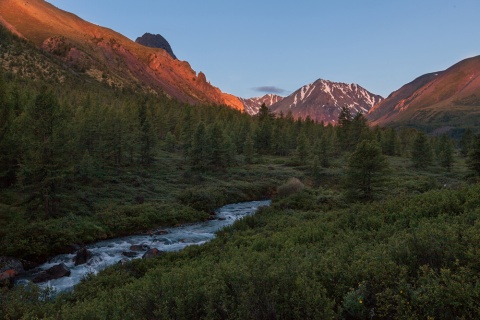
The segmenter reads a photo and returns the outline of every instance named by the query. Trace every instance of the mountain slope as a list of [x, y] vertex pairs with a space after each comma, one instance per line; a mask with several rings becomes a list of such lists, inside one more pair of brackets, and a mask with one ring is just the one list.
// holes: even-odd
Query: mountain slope
[[131, 88], [137, 90], [163, 92], [181, 101], [194, 104], [202, 103], [217, 104], [227, 104], [233, 108], [243, 110], [243, 105], [240, 100], [224, 93], [209, 83], [203, 73], [196, 73], [187, 62], [175, 60], [164, 50], [146, 47], [136, 43], [122, 35], [110, 29], [101, 27], [83, 20], [75, 15], [61, 10], [42, 0], [0, 0], [0, 22], [35, 44], [54, 55], [77, 71], [82, 72], [99, 81], [106, 82], [113, 86]]
[[268, 107], [269, 107], [285, 98], [274, 94], [266, 94], [265, 96], [259, 97], [250, 98], [248, 99], [240, 98], [240, 100], [243, 104], [245, 112], [251, 115], [253, 115], [257, 114], [260, 108], [263, 103]]
[[444, 71], [424, 75], [405, 85], [393, 93], [386, 99], [373, 107], [367, 116], [374, 124], [385, 125], [391, 124], [404, 125], [416, 125], [436, 127], [449, 125], [456, 126], [460, 125], [477, 124], [480, 117], [480, 56], [461, 61]]
[[371, 93], [357, 84], [348, 84], [328, 81], [328, 80], [319, 79], [313, 83], [304, 86], [279, 102], [272, 105], [270, 108], [273, 112], [285, 114], [291, 111], [294, 118], [305, 118], [309, 115], [312, 120], [321, 121], [334, 124], [338, 118], [341, 107], [348, 106], [354, 115], [359, 112], [367, 113], [373, 105], [381, 101], [383, 97]]

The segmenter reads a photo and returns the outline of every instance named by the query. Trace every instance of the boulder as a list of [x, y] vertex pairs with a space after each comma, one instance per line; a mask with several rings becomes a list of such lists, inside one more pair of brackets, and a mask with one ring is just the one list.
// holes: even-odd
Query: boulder
[[74, 259], [74, 262], [75, 266], [80, 265], [87, 263], [87, 262], [92, 255], [90, 251], [85, 247], [83, 247], [78, 250]]
[[0, 287], [5, 286], [12, 287], [14, 282], [14, 278], [16, 275], [16, 274], [15, 270], [11, 269], [10, 269], [0, 273]]
[[71, 272], [69, 268], [63, 263], [56, 265], [44, 271], [43, 271], [36, 276], [31, 280], [35, 283], [45, 282], [51, 280], [58, 279], [66, 276], [70, 276]]
[[162, 255], [164, 252], [159, 250], [156, 248], [151, 248], [153, 249], [149, 249], [142, 257], [142, 259], [149, 259], [158, 256]]
[[17, 259], [9, 257], [0, 257], [0, 273], [6, 272], [8, 270], [14, 270], [16, 275], [21, 274], [25, 271], [24, 270], [23, 265], [21, 261]]
[[130, 250], [133, 251], [145, 251], [150, 249], [151, 248], [147, 245], [145, 244], [142, 244], [138, 245], [134, 245], [130, 246]]
[[136, 257], [138, 254], [137, 252], [129, 251], [124, 251], [126, 252], [122, 252], [122, 256], [123, 255], [130, 258]]

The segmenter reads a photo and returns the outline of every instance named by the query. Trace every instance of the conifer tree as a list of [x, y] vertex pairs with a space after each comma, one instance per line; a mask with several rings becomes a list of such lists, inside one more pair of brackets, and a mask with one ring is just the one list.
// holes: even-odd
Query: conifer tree
[[396, 154], [397, 146], [397, 139], [396, 130], [392, 128], [390, 128], [383, 132], [382, 139], [382, 149], [383, 153], [390, 156], [394, 156]]
[[166, 135], [165, 140], [165, 147], [166, 151], [170, 152], [174, 152], [175, 150], [176, 144], [176, 140], [175, 135], [174, 135], [170, 132], [169, 131]]
[[414, 139], [411, 155], [411, 159], [414, 167], [419, 168], [425, 168], [432, 164], [433, 158], [432, 150], [426, 136], [423, 132], [419, 132], [416, 136], [415, 141]]
[[305, 134], [302, 134], [298, 136], [297, 141], [296, 155], [298, 160], [301, 164], [305, 164], [307, 160], [308, 154], [307, 138], [306, 138]]
[[480, 134], [476, 136], [475, 136], [468, 156], [468, 160], [467, 163], [469, 168], [476, 173], [476, 175], [480, 176]]
[[328, 168], [330, 165], [330, 142], [326, 134], [323, 134], [321, 138], [317, 141], [314, 148], [315, 148], [315, 154], [318, 158], [319, 162], [319, 165], [324, 168]]
[[453, 154], [454, 150], [453, 143], [447, 136], [446, 134], [445, 134], [441, 136], [439, 141], [437, 158], [440, 165], [450, 171], [451, 167], [452, 167], [454, 158], [453, 159]]
[[316, 155], [315, 155], [313, 160], [312, 169], [312, 174], [314, 186], [318, 187], [320, 185], [321, 175], [321, 170], [319, 157]]
[[348, 150], [350, 147], [350, 131], [353, 118], [350, 108], [347, 106], [343, 106], [340, 111], [338, 118], [337, 134], [339, 145], [340, 151]]
[[205, 124], [202, 122], [200, 122], [197, 127], [193, 135], [192, 143], [191, 148], [189, 154], [190, 159], [190, 163], [193, 169], [198, 170], [206, 170], [208, 162], [207, 155], [208, 157], [207, 138], [207, 134]]
[[460, 147], [461, 154], [466, 157], [469, 153], [473, 145], [473, 144], [475, 137], [471, 128], [467, 128], [463, 134], [461, 139], [459, 143]]
[[254, 146], [254, 142], [250, 134], [248, 134], [243, 147], [243, 152], [245, 160], [246, 163], [249, 164], [253, 163], [255, 152]]
[[228, 160], [228, 153], [226, 140], [224, 132], [219, 122], [215, 122], [210, 126], [208, 135], [206, 143], [208, 162], [212, 167], [219, 168], [226, 168]]
[[388, 163], [386, 159], [383, 155], [379, 146], [376, 142], [364, 140], [357, 145], [356, 149], [349, 158], [346, 174], [346, 184], [348, 197], [354, 200], [362, 200], [369, 201], [373, 199], [377, 191], [382, 188], [386, 179], [386, 174], [388, 167]]

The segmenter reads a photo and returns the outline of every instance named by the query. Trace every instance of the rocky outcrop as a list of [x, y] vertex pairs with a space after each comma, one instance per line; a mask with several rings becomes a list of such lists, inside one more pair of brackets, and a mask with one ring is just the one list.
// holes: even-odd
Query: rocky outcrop
[[78, 250], [74, 259], [74, 262], [75, 266], [87, 263], [87, 262], [90, 258], [92, 255], [90, 251], [85, 247], [82, 248]]
[[54, 266], [44, 271], [43, 271], [33, 278], [32, 282], [36, 283], [40, 283], [52, 280], [61, 278], [66, 276], [70, 276], [71, 272], [69, 268], [63, 263]]
[[19, 1], [15, 0], [1, 0], [0, 5], [1, 23], [9, 25], [38, 47], [51, 53], [57, 59], [61, 60], [67, 72], [72, 74], [101, 82], [117, 88], [127, 88], [143, 92], [152, 92], [163, 93], [180, 101], [196, 105], [203, 104], [226, 105], [235, 109], [243, 111], [243, 105], [237, 97], [223, 93], [220, 89], [210, 84], [202, 74], [197, 75], [187, 62], [178, 60], [167, 51], [141, 45], [114, 31], [85, 21], [74, 15], [57, 8], [46, 1], [40, 0]]
[[177, 59], [170, 45], [166, 39], [162, 36], [158, 34], [145, 33], [143, 36], [139, 37], [135, 40], [135, 42], [148, 47], [164, 49], [172, 58]]

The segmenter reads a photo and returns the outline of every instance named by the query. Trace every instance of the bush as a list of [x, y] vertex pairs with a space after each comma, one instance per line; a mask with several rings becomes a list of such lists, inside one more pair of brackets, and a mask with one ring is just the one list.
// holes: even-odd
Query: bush
[[287, 182], [277, 188], [277, 194], [279, 198], [285, 198], [289, 196], [299, 192], [303, 190], [305, 186], [304, 185], [298, 178], [290, 178]]

